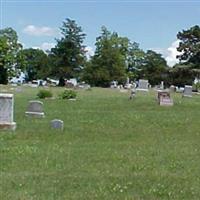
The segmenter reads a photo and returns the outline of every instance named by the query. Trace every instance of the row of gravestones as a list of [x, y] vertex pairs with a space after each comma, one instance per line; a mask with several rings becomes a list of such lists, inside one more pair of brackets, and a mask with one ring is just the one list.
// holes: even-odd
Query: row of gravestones
[[[13, 111], [14, 103], [13, 94], [0, 94], [0, 129], [10, 129], [15, 130], [16, 128], [16, 124], [13, 120]], [[43, 107], [43, 103], [39, 101], [30, 101], [26, 113], [27, 116], [36, 117], [44, 117]], [[173, 105], [173, 100], [170, 96], [170, 93], [166, 91], [160, 90], [162, 91], [158, 91], [158, 99], [159, 105], [164, 105], [169, 106]], [[51, 127], [54, 128], [63, 130], [64, 125], [63, 121], [58, 119], [55, 119], [51, 121]], [[139, 83], [137, 90], [144, 91], [148, 91], [148, 80], [140, 80]], [[184, 90], [183, 97], [192, 97], [192, 86], [188, 86], [186, 85]], [[130, 98], [134, 98], [132, 97], [135, 96], [135, 90], [130, 92], [132, 93]]]
[[[138, 87], [135, 89], [138, 91], [148, 91], [149, 89], [149, 84], [148, 80], [140, 79], [138, 82]], [[188, 85], [185, 85], [183, 93], [183, 97], [192, 97], [192, 86]], [[164, 83], [162, 80], [160, 88], [162, 91], [164, 88]]]
[[[164, 106], [172, 106], [173, 104], [173, 100], [170, 96], [170, 92], [163, 90], [164, 89], [164, 84], [165, 83], [161, 82], [162, 87], [161, 88], [162, 90], [158, 90], [158, 97], [157, 97], [159, 105]], [[130, 99], [131, 99], [136, 95], [136, 91], [142, 91], [148, 92], [149, 85], [148, 80], [146, 80], [140, 79], [138, 83], [138, 86], [135, 91], [135, 89], [134, 87], [131, 91], [131, 94]], [[192, 86], [188, 85], [185, 85], [185, 86], [182, 97], [192, 97]]]
[[[16, 128], [16, 121], [15, 123], [13, 119], [13, 115], [14, 101], [13, 94], [0, 94], [0, 129], [8, 129], [15, 130]], [[44, 117], [43, 107], [43, 103], [39, 101], [30, 101], [26, 112], [25, 112], [27, 116], [36, 117]], [[64, 122], [63, 121], [58, 119], [55, 119], [51, 121], [51, 128], [63, 130], [64, 126]]]
[[[29, 101], [29, 103], [26, 113], [25, 111], [26, 116], [35, 117], [44, 117], [45, 115], [44, 116], [43, 106], [43, 102], [39, 101]], [[57, 129], [63, 130], [64, 126], [64, 122], [62, 120], [58, 119], [55, 119], [51, 121], [51, 126], [52, 128]]]

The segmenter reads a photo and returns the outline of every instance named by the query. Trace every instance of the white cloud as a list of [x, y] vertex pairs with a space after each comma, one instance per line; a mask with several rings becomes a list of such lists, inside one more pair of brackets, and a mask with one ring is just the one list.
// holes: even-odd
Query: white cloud
[[176, 56], [181, 54], [181, 53], [177, 51], [177, 47], [179, 46], [179, 42], [181, 41], [177, 40], [176, 41], [175, 40], [167, 50], [168, 54], [165, 58], [167, 62], [167, 63], [169, 66], [173, 66], [177, 63], [180, 61], [176, 58]]
[[35, 49], [39, 49], [44, 51], [51, 50], [51, 48], [55, 47], [56, 44], [55, 43], [51, 43], [45, 42], [43, 43], [39, 46], [34, 46], [31, 48]]
[[180, 40], [178, 40], [174, 41], [167, 49], [155, 48], [151, 49], [155, 51], [158, 53], [162, 54], [165, 59], [166, 60], [168, 65], [171, 67], [175, 65], [175, 64], [179, 62], [179, 61], [176, 57], [176, 56], [181, 54], [181, 53], [177, 51], [177, 48], [179, 45]]
[[54, 43], [49, 43], [45, 42], [39, 47], [44, 51], [49, 50], [54, 47], [55, 47], [56, 44]]
[[91, 59], [89, 58], [94, 55], [94, 51], [92, 47], [88, 46], [86, 48], [85, 46], [86, 54], [87, 59]]
[[29, 35], [34, 36], [51, 36], [55, 35], [56, 31], [53, 28], [44, 26], [40, 27], [38, 27], [33, 25], [30, 25], [26, 26], [23, 30], [23, 32]]

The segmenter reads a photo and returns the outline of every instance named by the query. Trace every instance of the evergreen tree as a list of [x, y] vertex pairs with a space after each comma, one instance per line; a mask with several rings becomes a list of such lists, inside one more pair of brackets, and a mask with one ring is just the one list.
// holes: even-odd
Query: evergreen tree
[[62, 36], [61, 39], [57, 39], [57, 44], [51, 51], [50, 56], [53, 63], [52, 68], [51, 74], [58, 77], [59, 78], [68, 78], [73, 77], [78, 78], [80, 74], [80, 72], [83, 67], [84, 66], [86, 57], [85, 56], [85, 47], [83, 44], [86, 34], [84, 33], [83, 32], [81, 27], [77, 25], [75, 21], [70, 19], [65, 19], [67, 20], [63, 22], [63, 24], [61, 28], [60, 27]]

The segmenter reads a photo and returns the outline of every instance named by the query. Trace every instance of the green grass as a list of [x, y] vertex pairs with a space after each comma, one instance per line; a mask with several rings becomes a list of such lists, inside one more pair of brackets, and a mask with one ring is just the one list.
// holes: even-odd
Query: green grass
[[[175, 105], [171, 107], [160, 107], [156, 101], [156, 94], [153, 90], [147, 94], [138, 93], [134, 100], [128, 100], [129, 93], [122, 93], [117, 90], [94, 88], [90, 91], [78, 91], [77, 101], [72, 101], [56, 99], [50, 99], [40, 100], [44, 103], [45, 119], [33, 119], [25, 117], [25, 111], [29, 100], [35, 99], [39, 89], [24, 87], [21, 93], [11, 90], [7, 91], [15, 93], [15, 120], [17, 124], [16, 132], [0, 131], [0, 199], [5, 200], [68, 200], [75, 199], [92, 200], [96, 199], [103, 200], [156, 200], [160, 199], [189, 200], [200, 200], [200, 161], [199, 157], [200, 153], [200, 95], [192, 98], [182, 98], [180, 94], [173, 94]], [[58, 118], [64, 121], [64, 132], [50, 129], [50, 120]], [[55, 97], [65, 89], [59, 88], [51, 88]]]

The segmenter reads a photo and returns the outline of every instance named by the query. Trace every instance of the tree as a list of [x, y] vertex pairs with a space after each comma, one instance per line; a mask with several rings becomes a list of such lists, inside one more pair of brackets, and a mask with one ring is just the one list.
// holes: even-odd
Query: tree
[[96, 48], [94, 56], [93, 56], [85, 69], [84, 78], [86, 80], [91, 84], [93, 85], [106, 87], [109, 86], [110, 82], [114, 80], [115, 80], [121, 83], [125, 80], [126, 76], [125, 77], [126, 67], [126, 58], [128, 47], [129, 40], [127, 38], [123, 37], [119, 37], [117, 33], [112, 33], [108, 31], [106, 27], [102, 27], [101, 31], [102, 31], [101, 35], [96, 39]]
[[165, 81], [167, 85], [174, 85], [184, 87], [186, 85], [192, 85], [196, 74], [192, 69], [192, 65], [186, 64], [188, 65], [180, 64], [176, 64], [174, 67], [169, 69], [168, 72], [168, 79]]
[[182, 32], [178, 32], [177, 37], [180, 40], [179, 47], [176, 49], [183, 54], [177, 56], [182, 63], [187, 64], [191, 63], [195, 65], [195, 67], [200, 67], [200, 27], [197, 25], [192, 27], [188, 30], [183, 30]]
[[13, 76], [20, 72], [19, 71], [17, 64], [17, 58], [18, 52], [22, 49], [22, 45], [19, 43], [18, 42], [18, 37], [16, 32], [11, 28], [0, 29], [0, 83], [5, 84], [7, 84], [8, 80], [8, 78]]
[[166, 60], [162, 57], [162, 55], [155, 52], [151, 50], [148, 50], [145, 56], [144, 66], [142, 67], [142, 71], [139, 73], [141, 73], [140, 78], [144, 78], [149, 80], [150, 84], [155, 85], [159, 84], [164, 78], [164, 74], [166, 73], [168, 67], [167, 66]]
[[48, 55], [43, 51], [39, 49], [35, 49], [29, 48], [31, 49], [25, 49], [20, 51], [18, 55], [21, 56], [21, 60], [23, 60], [23, 66], [21, 66], [27, 75], [26, 79], [28, 80], [26, 81], [31, 81], [35, 79], [43, 79], [47, 77], [49, 73], [48, 60]]
[[139, 78], [140, 72], [143, 67], [145, 64], [145, 52], [141, 49], [139, 48], [139, 44], [135, 42], [131, 43], [130, 41], [129, 43], [128, 52], [126, 60], [127, 64], [127, 76], [131, 79], [129, 80], [133, 80], [133, 81]]
[[61, 30], [62, 37], [61, 39], [57, 39], [57, 45], [53, 48], [52, 48], [50, 56], [52, 61], [53, 61], [52, 71], [52, 75], [56, 75], [59, 78], [65, 77], [66, 78], [74, 77], [76, 78], [79, 76], [80, 72], [83, 67], [85, 63], [86, 56], [85, 55], [85, 47], [83, 44], [86, 35], [83, 32], [81, 27], [77, 25], [75, 21], [70, 19], [66, 19], [63, 23], [62, 27], [60, 28]]
[[6, 38], [0, 38], [0, 83], [3, 84], [7, 84], [8, 76], [6, 66], [5, 68], [7, 61], [8, 63], [9, 58], [8, 54], [9, 46], [8, 46]]

